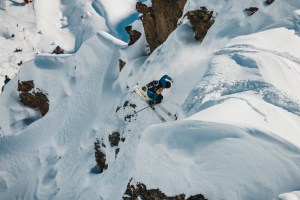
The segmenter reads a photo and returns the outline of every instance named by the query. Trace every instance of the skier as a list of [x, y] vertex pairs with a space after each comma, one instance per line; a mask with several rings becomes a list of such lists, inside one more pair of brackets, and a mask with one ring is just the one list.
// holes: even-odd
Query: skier
[[4, 89], [4, 86], [11, 80], [6, 74], [5, 77], [4, 84], [1, 91], [5, 90]]
[[147, 94], [147, 95], [150, 99], [150, 101], [148, 103], [151, 105], [153, 105], [161, 103], [163, 96], [161, 93], [162, 93], [163, 89], [172, 87], [171, 86], [171, 81], [173, 84], [173, 79], [167, 75], [163, 75], [159, 81], [155, 80], [147, 84], [146, 86], [142, 87], [142, 88]]

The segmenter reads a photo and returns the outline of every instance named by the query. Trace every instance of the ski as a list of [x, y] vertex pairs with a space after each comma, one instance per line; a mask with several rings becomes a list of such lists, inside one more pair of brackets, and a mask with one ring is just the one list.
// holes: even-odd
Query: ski
[[167, 122], [162, 115], [158, 113], [154, 106], [150, 105], [148, 102], [149, 99], [148, 98], [143, 90], [137, 85], [135, 87], [134, 85], [134, 90], [136, 94], [138, 94], [139, 97], [149, 105], [151, 109], [159, 119], [163, 122]]
[[167, 115], [172, 119], [173, 119], [175, 122], [178, 118], [176, 114], [173, 114], [160, 104], [155, 105], [158, 107]]

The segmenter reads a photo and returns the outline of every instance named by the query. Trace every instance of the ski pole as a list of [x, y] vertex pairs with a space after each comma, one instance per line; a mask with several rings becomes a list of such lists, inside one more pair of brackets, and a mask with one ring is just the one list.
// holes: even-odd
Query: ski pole
[[134, 114], [130, 115], [133, 116], [138, 113], [144, 110], [149, 107], [151, 107], [149, 105], [143, 108], [138, 111], [134, 111]]

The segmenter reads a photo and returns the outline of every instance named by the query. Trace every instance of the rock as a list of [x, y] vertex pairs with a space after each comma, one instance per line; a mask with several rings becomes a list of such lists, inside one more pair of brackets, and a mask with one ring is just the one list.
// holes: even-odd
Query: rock
[[[185, 200], [185, 198], [186, 195], [184, 194], [180, 194], [175, 196], [169, 197], [164, 194], [160, 189], [147, 189], [146, 185], [142, 183], [137, 183], [137, 184], [136, 188], [134, 185], [130, 185], [131, 180], [132, 181], [132, 177], [127, 185], [127, 188], [123, 196], [123, 200], [134, 200], [138, 199], [165, 200]], [[197, 194], [199, 195], [191, 196], [188, 198], [186, 200], [208, 200], [201, 194]]]
[[134, 44], [141, 36], [141, 33], [139, 31], [133, 30], [132, 31], [132, 26], [128, 26], [126, 27], [125, 28], [126, 32], [129, 34], [130, 38], [130, 40], [128, 44], [129, 46]]
[[100, 142], [98, 138], [97, 137], [95, 142], [94, 142], [95, 158], [97, 165], [100, 169], [100, 173], [101, 173], [108, 168], [108, 165], [106, 163], [106, 158], [105, 154], [101, 151], [100, 144]]
[[34, 84], [33, 80], [29, 80], [31, 81], [24, 81], [22, 82], [18, 81], [18, 91], [24, 92], [26, 93], [33, 89], [34, 88]]
[[136, 108], [136, 104], [133, 104], [131, 103], [127, 100], [126, 100], [123, 105], [124, 110], [127, 106], [133, 107], [131, 108], [135, 109]]
[[126, 64], [126, 62], [122, 61], [124, 60], [119, 59], [119, 69], [120, 73], [121, 71]]
[[208, 200], [201, 194], [196, 194], [198, 195], [191, 196], [188, 198], [186, 199], [189, 200]]
[[116, 148], [115, 151], [115, 159], [116, 159], [119, 152], [120, 152], [120, 148]]
[[141, 2], [137, 2], [136, 5], [136, 10], [140, 13], [145, 15], [146, 14], [150, 11], [149, 10], [147, 6]]
[[112, 147], [113, 146], [118, 146], [118, 144], [120, 140], [120, 133], [116, 132], [114, 132], [110, 135], [109, 136], [109, 141]]
[[148, 41], [151, 53], [159, 46], [164, 42], [165, 42], [169, 35], [176, 29], [178, 21], [181, 17], [183, 13], [183, 9], [186, 2], [186, 0], [152, 0], [152, 7], [148, 7], [144, 4], [140, 2], [137, 2], [136, 7], [137, 11], [143, 15], [140, 18], [142, 21], [145, 32], [147, 43]]
[[114, 112], [118, 112], [121, 107], [122, 106], [117, 106], [116, 111]]
[[255, 13], [259, 10], [257, 7], [250, 7], [244, 10], [244, 12], [249, 16], [253, 15]]
[[276, 0], [266, 0], [265, 3], [267, 5], [273, 4], [272, 3]]
[[22, 82], [18, 81], [18, 91], [20, 91], [19, 95], [21, 103], [24, 105], [34, 109], [38, 108], [42, 116], [43, 116], [48, 112], [49, 108], [49, 102], [47, 97], [43, 92], [39, 91], [37, 92], [33, 91], [34, 87], [34, 83], [33, 80], [29, 80], [31, 81], [26, 81]]
[[37, 106], [40, 111], [40, 112], [42, 116], [46, 115], [47, 111], [48, 113], [49, 107], [48, 100], [47, 96], [43, 93], [42, 92], [33, 93], [35, 94], [36, 107]]
[[214, 16], [213, 15], [213, 11], [208, 11], [206, 7], [202, 7], [198, 10], [190, 11], [186, 13], [186, 15], [192, 26], [195, 31], [195, 39], [201, 41], [203, 40], [207, 33], [207, 32], [209, 29], [213, 24], [215, 20]]
[[35, 96], [33, 94], [29, 93], [22, 93], [24, 92], [20, 93], [19, 98], [20, 96], [20, 100], [23, 104], [23, 105], [27, 106], [31, 108], [36, 108], [37, 106], [35, 99]]

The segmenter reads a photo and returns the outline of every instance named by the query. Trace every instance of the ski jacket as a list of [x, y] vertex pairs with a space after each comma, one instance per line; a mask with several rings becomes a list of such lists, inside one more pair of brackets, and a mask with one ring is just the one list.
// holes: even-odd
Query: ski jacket
[[147, 94], [149, 98], [150, 98], [152, 102], [156, 102], [155, 101], [159, 95], [161, 95], [162, 92], [165, 87], [166, 89], [166, 83], [168, 80], [173, 81], [173, 79], [167, 75], [163, 75], [159, 81], [155, 80], [151, 82], [146, 85], [147, 87]]

